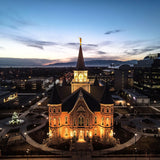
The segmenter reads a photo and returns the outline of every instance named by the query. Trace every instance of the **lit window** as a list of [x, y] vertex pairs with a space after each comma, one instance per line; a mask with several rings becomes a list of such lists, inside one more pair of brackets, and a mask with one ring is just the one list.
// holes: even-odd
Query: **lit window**
[[104, 117], [102, 117], [102, 125], [104, 125]]
[[106, 124], [108, 127], [109, 122], [109, 118], [106, 118]]
[[59, 126], [60, 124], [60, 117], [59, 119]]
[[65, 128], [65, 136], [68, 136], [68, 130], [69, 129]]
[[54, 118], [54, 127], [56, 124], [56, 118]]
[[97, 135], [97, 129], [95, 129], [95, 135]]
[[68, 117], [66, 115], [65, 120], [65, 124], [69, 123], [68, 122]]
[[95, 117], [95, 125], [97, 122], [97, 117]]
[[79, 126], [84, 126], [84, 118], [83, 117], [79, 117]]

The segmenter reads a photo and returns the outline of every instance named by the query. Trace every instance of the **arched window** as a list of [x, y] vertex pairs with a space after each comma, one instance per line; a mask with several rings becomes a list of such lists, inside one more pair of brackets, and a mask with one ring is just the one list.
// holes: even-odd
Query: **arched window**
[[69, 129], [65, 128], [65, 136], [68, 136], [68, 130]]
[[76, 126], [76, 119], [74, 119], [74, 126]]
[[109, 118], [107, 116], [106, 121], [106, 125], [109, 126]]
[[59, 122], [58, 122], [60, 126], [60, 117], [59, 119]]
[[68, 122], [68, 117], [66, 115], [65, 120], [65, 124], [69, 123]]
[[107, 108], [107, 112], [109, 112], [109, 108]]
[[54, 123], [54, 127], [56, 124], [56, 118], [54, 118], [54, 122], [53, 120]]
[[87, 117], [87, 127], [89, 125], [89, 121]]
[[97, 122], [97, 116], [95, 116], [95, 125]]
[[54, 114], [56, 111], [54, 107], [53, 112]]
[[102, 117], [102, 125], [104, 125], [104, 117]]
[[78, 122], [79, 126], [84, 126], [84, 118], [83, 117], [79, 117]]
[[95, 135], [97, 135], [97, 129], [95, 127]]

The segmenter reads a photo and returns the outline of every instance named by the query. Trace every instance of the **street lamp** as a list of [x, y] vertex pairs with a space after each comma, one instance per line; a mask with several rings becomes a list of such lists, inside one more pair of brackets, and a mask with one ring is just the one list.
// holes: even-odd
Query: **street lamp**
[[135, 134], [135, 144], [136, 142], [136, 138], [138, 134], [136, 132]]
[[27, 156], [27, 160], [28, 160], [28, 156], [30, 151], [30, 149], [27, 149], [26, 152]]

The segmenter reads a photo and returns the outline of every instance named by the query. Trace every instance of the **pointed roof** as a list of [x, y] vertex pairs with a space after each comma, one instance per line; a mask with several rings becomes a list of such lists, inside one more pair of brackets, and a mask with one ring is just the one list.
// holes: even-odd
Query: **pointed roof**
[[78, 57], [77, 64], [76, 68], [79, 70], [84, 70], [85, 69], [85, 65], [83, 56], [81, 42], [81, 37], [80, 40], [80, 44], [79, 53]]
[[109, 85], [108, 87], [107, 81], [105, 87], [103, 94], [103, 95], [100, 102], [103, 104], [113, 104], [114, 103], [110, 92], [109, 89]]
[[58, 93], [57, 88], [55, 82], [54, 85], [51, 96], [49, 102], [49, 104], [61, 104], [61, 100]]
[[74, 92], [65, 100], [64, 101], [62, 105], [62, 111], [66, 111], [70, 112], [74, 106], [79, 97], [83, 97], [88, 106], [92, 112], [97, 111], [101, 110], [100, 109], [100, 105], [98, 101], [86, 91], [82, 88], [80, 88]]
[[99, 82], [96, 74], [95, 80], [93, 85], [95, 86], [99, 86]]
[[67, 82], [65, 76], [63, 79], [62, 86], [67, 86]]

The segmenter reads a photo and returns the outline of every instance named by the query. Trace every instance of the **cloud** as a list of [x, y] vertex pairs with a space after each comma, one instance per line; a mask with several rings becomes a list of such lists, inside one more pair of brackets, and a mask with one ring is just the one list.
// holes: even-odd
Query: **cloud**
[[7, 38], [23, 44], [29, 47], [32, 47], [40, 49], [44, 49], [45, 46], [50, 46], [57, 45], [57, 44], [56, 42], [48, 41], [38, 40], [36, 39], [23, 36], [20, 36], [11, 34], [3, 33], [1, 31], [0, 35], [4, 37], [5, 38]]
[[102, 41], [104, 42], [100, 42], [99, 45], [102, 46], [107, 46], [113, 43], [112, 41]]
[[107, 54], [107, 52], [101, 51], [97, 51], [97, 53], [101, 55], [106, 54]]
[[141, 49], [137, 49], [127, 50], [124, 52], [129, 55], [137, 55], [142, 54], [146, 52], [150, 52], [155, 50], [160, 49], [160, 46], [149, 46]]
[[0, 49], [4, 49], [4, 47], [0, 46]]
[[122, 30], [118, 29], [114, 30], [111, 30], [104, 33], [104, 34], [109, 35], [110, 34], [122, 32]]
[[[82, 44], [83, 50], [83, 51], [94, 50], [98, 47], [98, 44]], [[81, 44], [72, 42], [70, 43], [66, 43], [65, 45], [72, 48], [74, 47], [75, 48], [79, 47], [79, 45]]]
[[49, 41], [45, 41], [33, 39], [25, 37], [17, 36], [13, 36], [12, 38], [16, 41], [17, 41], [26, 45], [26, 46], [33, 47], [41, 49], [43, 49], [44, 46], [48, 46], [57, 45], [57, 43]]
[[28, 21], [23, 18], [18, 14], [16, 12], [12, 11], [12, 14], [8, 14], [8, 12], [6, 12], [0, 11], [0, 26], [9, 28], [15, 30], [19, 30], [21, 27], [33, 25], [33, 23], [29, 21]]

